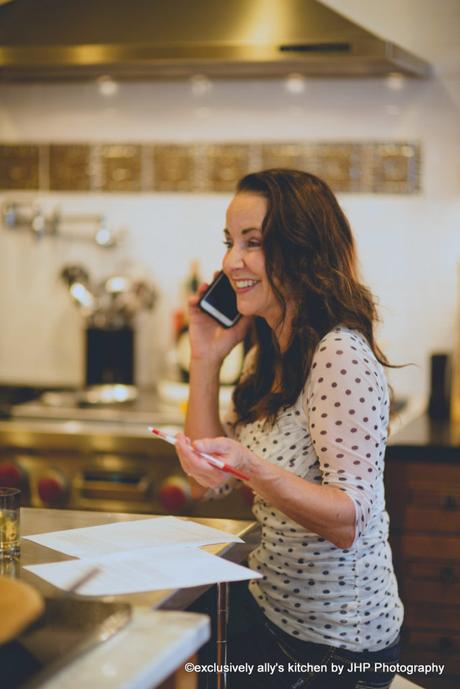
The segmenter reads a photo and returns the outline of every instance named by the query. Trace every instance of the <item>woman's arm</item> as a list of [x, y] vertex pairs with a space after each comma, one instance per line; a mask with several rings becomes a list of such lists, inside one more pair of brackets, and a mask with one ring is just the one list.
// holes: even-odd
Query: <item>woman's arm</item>
[[252, 489], [265, 500], [285, 514], [291, 519], [307, 529], [323, 537], [338, 547], [345, 549], [352, 546], [355, 536], [355, 509], [352, 501], [341, 489], [331, 486], [317, 485], [255, 456], [249, 459], [246, 470], [250, 479], [249, 484]]
[[[233, 328], [225, 329], [198, 307], [198, 301], [208, 285], [203, 283], [196, 294], [189, 298], [189, 316], [190, 324], [189, 328], [191, 351], [189, 394], [185, 425], [185, 433], [189, 438], [194, 439], [205, 436], [212, 437], [225, 435], [219, 416], [219, 374], [225, 356], [232, 350], [235, 345], [243, 339], [249, 325], [249, 319], [243, 317]], [[190, 477], [190, 482], [193, 499], [202, 499], [207, 490]], [[225, 475], [221, 475], [222, 483], [226, 480]]]
[[212, 487], [220, 480], [222, 472], [209, 466], [206, 462], [197, 456], [194, 449], [214, 454], [245, 473], [249, 476], [248, 484], [258, 495], [302, 526], [325, 538], [340, 548], [347, 548], [352, 545], [355, 535], [355, 510], [353, 502], [341, 489], [333, 486], [317, 485], [270, 463], [259, 457], [236, 441], [226, 438], [203, 439], [195, 442], [190, 447], [181, 435], [176, 448], [187, 464], [188, 470], [195, 475], [201, 485]]
[[[185, 433], [189, 438], [194, 439], [205, 436], [220, 436], [224, 434], [219, 415], [219, 382], [220, 362], [214, 362], [203, 359], [191, 360], [190, 372], [189, 393], [185, 425]], [[209, 488], [199, 484], [193, 477], [189, 475], [189, 480], [192, 498], [196, 500], [201, 500]]]
[[205, 436], [209, 437], [225, 435], [219, 416], [219, 374], [221, 366], [220, 361], [202, 359], [191, 360], [190, 371], [189, 394], [185, 424], [185, 433], [189, 438], [194, 439]]

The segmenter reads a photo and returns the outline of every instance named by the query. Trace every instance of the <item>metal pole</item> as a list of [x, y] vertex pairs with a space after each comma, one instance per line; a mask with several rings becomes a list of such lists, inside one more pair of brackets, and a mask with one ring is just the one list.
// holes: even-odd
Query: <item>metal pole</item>
[[[229, 608], [229, 585], [226, 581], [217, 584], [216, 642], [216, 659], [218, 665], [223, 665], [227, 663], [227, 654], [228, 650], [227, 643], [227, 628]], [[216, 683], [216, 689], [227, 689], [227, 672], [217, 672]]]

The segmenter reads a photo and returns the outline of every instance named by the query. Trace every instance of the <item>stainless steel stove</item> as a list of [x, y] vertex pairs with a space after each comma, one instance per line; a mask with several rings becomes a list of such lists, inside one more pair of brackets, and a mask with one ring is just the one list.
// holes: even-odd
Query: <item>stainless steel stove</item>
[[165, 404], [154, 391], [141, 391], [136, 399], [129, 402], [109, 404], [89, 404], [78, 391], [43, 393], [39, 399], [11, 406], [8, 418], [0, 421], [0, 485], [20, 486], [24, 497], [23, 504], [28, 506], [169, 514], [242, 518], [251, 518], [250, 506], [253, 498], [244, 487], [227, 499], [205, 503], [192, 503], [187, 479], [180, 467], [174, 448], [160, 440], [156, 440], [147, 430], [147, 425], [154, 425], [174, 433], [183, 427], [184, 417], [178, 406]]

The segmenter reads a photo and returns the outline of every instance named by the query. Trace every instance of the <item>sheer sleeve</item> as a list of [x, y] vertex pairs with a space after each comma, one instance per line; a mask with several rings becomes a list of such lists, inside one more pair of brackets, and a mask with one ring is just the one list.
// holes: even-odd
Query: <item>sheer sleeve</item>
[[338, 487], [352, 499], [355, 509], [355, 540], [361, 538], [372, 515], [377, 496], [376, 487], [383, 474], [383, 463], [388, 421], [388, 392], [382, 369], [363, 337], [353, 331], [336, 329], [322, 339], [314, 356], [309, 381], [307, 385], [304, 405], [316, 454], [319, 460], [323, 484]]
[[[231, 400], [222, 415], [221, 422], [226, 436], [236, 440], [239, 439], [237, 428], [237, 415], [233, 400]], [[223, 498], [230, 494], [239, 483], [236, 479], [232, 477], [217, 488], [210, 488], [205, 494], [202, 499], [204, 501], [214, 500]], [[252, 348], [246, 355], [244, 361], [241, 376], [243, 378], [249, 374], [253, 369], [255, 361], [255, 348]]]

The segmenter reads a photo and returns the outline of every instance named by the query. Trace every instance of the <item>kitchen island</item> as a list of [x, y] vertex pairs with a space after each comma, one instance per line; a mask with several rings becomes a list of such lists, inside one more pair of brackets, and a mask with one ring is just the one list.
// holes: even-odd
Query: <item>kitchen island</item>
[[[183, 612], [190, 605], [209, 587], [204, 586], [177, 590], [156, 591], [117, 596], [107, 596], [96, 599], [106, 602], [123, 601], [133, 606], [132, 619], [125, 627], [109, 640], [73, 661], [46, 682], [45, 689], [78, 689], [82, 686], [115, 689], [152, 689], [178, 669], [210, 638], [209, 620], [205, 615]], [[23, 508], [21, 512], [21, 532], [23, 536], [65, 529], [93, 526], [103, 524], [149, 518], [145, 515]], [[63, 594], [46, 582], [23, 568], [27, 565], [71, 559], [62, 553], [49, 549], [31, 541], [23, 540], [21, 546], [21, 579], [39, 590], [46, 596], [58, 596]], [[212, 519], [196, 519], [201, 523], [243, 538], [253, 530], [253, 523], [244, 521]], [[247, 546], [238, 542], [205, 546], [207, 551], [235, 562], [241, 562], [247, 554]], [[194, 687], [192, 673], [189, 677], [190, 685], [180, 685]]]

